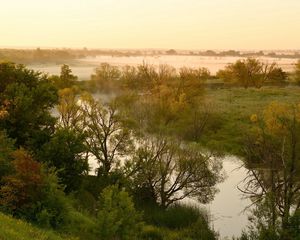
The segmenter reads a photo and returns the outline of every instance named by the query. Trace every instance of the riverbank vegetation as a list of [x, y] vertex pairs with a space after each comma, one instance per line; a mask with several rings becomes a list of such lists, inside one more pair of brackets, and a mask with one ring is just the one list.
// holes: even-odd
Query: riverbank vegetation
[[[68, 65], [62, 65], [60, 76], [48, 76], [17, 64], [4, 62], [0, 66], [0, 208], [2, 213], [29, 222], [39, 228], [49, 230], [78, 239], [200, 239], [217, 239], [219, 234], [211, 228], [211, 220], [203, 209], [184, 204], [182, 200], [194, 199], [203, 205], [211, 202], [218, 191], [217, 184], [223, 181], [222, 158], [223, 154], [234, 154], [242, 157], [249, 174], [241, 191], [253, 201], [252, 215], [253, 223], [240, 239], [278, 239], [293, 240], [299, 238], [299, 149], [299, 88], [290, 82], [298, 79], [299, 63], [295, 68], [295, 73], [287, 74], [275, 64], [265, 64], [256, 59], [246, 59], [229, 65], [213, 77], [206, 68], [193, 69], [184, 67], [178, 70], [166, 65], [156, 67], [145, 64], [135, 67], [127, 66], [122, 68], [102, 63], [91, 76], [91, 81], [79, 82]], [[11, 221], [9, 217], [3, 216], [6, 221]], [[222, 84], [211, 84], [216, 80]], [[44, 239], [38, 236], [34, 239]]]

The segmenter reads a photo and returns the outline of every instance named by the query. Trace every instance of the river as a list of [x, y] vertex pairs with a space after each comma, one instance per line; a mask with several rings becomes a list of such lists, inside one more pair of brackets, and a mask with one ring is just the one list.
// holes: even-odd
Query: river
[[241, 160], [235, 157], [229, 156], [231, 157], [225, 157], [223, 163], [223, 167], [227, 177], [224, 182], [218, 185], [220, 191], [215, 197], [214, 201], [207, 207], [212, 215], [213, 225], [214, 229], [220, 233], [221, 240], [226, 237], [239, 236], [244, 228], [246, 228], [248, 221], [247, 213], [244, 212], [245, 208], [251, 204], [250, 199], [244, 199], [241, 193], [237, 188], [238, 184], [246, 177], [247, 171], [242, 165]]
[[[199, 204], [196, 200], [190, 199], [186, 199], [182, 201], [185, 204], [189, 204], [200, 207], [201, 209], [205, 209], [208, 214], [211, 221], [211, 227], [220, 234], [220, 239], [230, 239], [234, 236], [236, 237], [241, 236], [242, 230], [246, 228], [248, 223], [248, 219], [247, 212], [244, 212], [245, 208], [251, 204], [250, 200], [244, 198], [240, 192], [237, 187], [244, 179], [246, 177], [247, 171], [242, 165], [242, 161], [238, 158], [233, 156], [228, 156], [222, 159], [223, 165], [223, 171], [225, 172], [226, 176], [225, 180], [217, 186], [219, 190], [214, 199], [211, 203], [207, 205], [203, 205]], [[95, 159], [90, 159], [89, 163], [94, 172], [98, 165]]]
[[211, 225], [212, 229], [219, 233], [221, 240], [226, 239], [232, 239], [233, 236], [238, 237], [241, 235], [243, 229], [246, 229], [248, 223], [248, 219], [247, 212], [244, 212], [245, 208], [251, 204], [250, 200], [244, 198], [240, 192], [237, 187], [244, 179], [246, 177], [247, 171], [242, 165], [242, 161], [236, 157], [232, 156], [228, 156], [222, 159], [223, 165], [223, 170], [226, 175], [226, 179], [221, 183], [217, 187], [219, 190], [214, 199], [211, 203], [207, 205], [203, 205], [199, 204], [196, 200], [190, 199], [186, 199], [182, 201], [185, 204], [197, 206], [207, 212]]
[[[224, 182], [220, 183], [218, 186], [219, 191], [211, 204], [204, 206], [209, 213], [212, 221], [212, 226], [220, 235], [220, 239], [230, 238], [233, 236], [240, 236], [241, 232], [247, 225], [247, 214], [242, 211], [250, 204], [250, 200], [242, 198], [241, 192], [237, 189], [237, 185], [246, 177], [247, 170], [241, 166], [243, 161], [233, 156], [228, 156], [223, 159], [223, 167], [227, 177]], [[127, 64], [132, 65], [140, 64], [144, 61], [153, 64], [169, 64], [175, 67], [183, 66], [194, 67], [198, 66], [207, 67], [212, 73], [223, 67], [229, 62], [233, 62], [238, 58], [219, 58], [188, 56], [176, 56], [162, 56], [157, 58], [153, 57], [141, 58], [143, 57], [120, 57], [100, 56], [92, 59], [83, 59], [83, 65], [71, 67], [74, 74], [78, 76], [80, 80], [84, 80], [88, 79], [92, 73], [94, 68], [102, 62], [107, 62], [115, 65], [122, 66]], [[47, 66], [43, 65], [39, 66], [36, 65], [28, 67], [51, 74], [59, 74], [60, 70], [60, 66]], [[290, 70], [294, 60], [281, 59], [280, 64]], [[95, 161], [91, 160], [90, 162], [92, 168], [96, 168]], [[188, 200], [189, 203], [194, 204], [198, 204], [195, 200]]]

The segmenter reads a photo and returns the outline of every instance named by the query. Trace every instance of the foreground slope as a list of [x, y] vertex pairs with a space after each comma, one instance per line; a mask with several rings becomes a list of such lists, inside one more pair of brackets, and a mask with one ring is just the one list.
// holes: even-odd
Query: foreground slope
[[51, 231], [41, 230], [21, 220], [18, 220], [0, 213], [0, 240], [71, 240], [71, 238], [64, 238], [59, 236]]

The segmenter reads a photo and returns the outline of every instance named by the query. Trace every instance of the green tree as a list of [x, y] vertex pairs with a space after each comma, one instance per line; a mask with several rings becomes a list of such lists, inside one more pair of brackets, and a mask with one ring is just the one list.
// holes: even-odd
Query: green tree
[[61, 67], [61, 71], [60, 76], [61, 84], [62, 84], [61, 88], [69, 88], [73, 86], [76, 81], [77, 81], [78, 77], [72, 74], [72, 70], [71, 69], [68, 65], [64, 64]]
[[280, 83], [286, 81], [287, 75], [283, 72], [281, 68], [277, 67], [276, 63], [268, 64], [261, 61], [257, 59], [252, 58], [248, 58], [244, 60], [237, 60], [235, 63], [227, 65], [225, 69], [218, 71], [217, 76], [225, 81], [237, 84], [246, 88], [250, 87], [261, 88], [265, 83], [270, 82]]
[[85, 138], [83, 135], [71, 129], [65, 128], [59, 128], [52, 137], [49, 142], [44, 145], [41, 150], [39, 156], [42, 161], [46, 162], [49, 166], [54, 167], [58, 170], [58, 175], [61, 184], [65, 185], [65, 191], [69, 192], [77, 190], [81, 187], [82, 175], [87, 174], [89, 169], [88, 162], [88, 156], [86, 155]]
[[49, 78], [51, 81], [58, 89], [71, 88], [75, 83], [78, 79], [78, 77], [72, 74], [72, 71], [69, 65], [63, 64], [61, 67], [61, 71], [59, 76], [55, 75], [53, 75]]
[[102, 239], [112, 240], [116, 239], [125, 240], [138, 239], [141, 232], [142, 223], [141, 220], [141, 215], [135, 210], [133, 202], [130, 196], [123, 190], [121, 190], [115, 185], [108, 187], [104, 189], [101, 195], [99, 205], [100, 203], [100, 209], [98, 213], [99, 235], [101, 240]]
[[4, 108], [6, 112], [5, 117], [0, 119], [0, 129], [5, 129], [9, 137], [16, 140], [16, 146], [28, 146], [33, 150], [37, 149], [46, 142], [47, 142], [54, 130], [55, 119], [50, 112], [57, 102], [57, 90], [46, 77], [39, 72], [27, 69], [22, 65], [17, 65], [13, 63], [0, 63], [0, 109]]
[[6, 136], [5, 132], [0, 132], [0, 180], [1, 182], [2, 177], [8, 175], [12, 172], [12, 154], [14, 150], [14, 141], [13, 141]]

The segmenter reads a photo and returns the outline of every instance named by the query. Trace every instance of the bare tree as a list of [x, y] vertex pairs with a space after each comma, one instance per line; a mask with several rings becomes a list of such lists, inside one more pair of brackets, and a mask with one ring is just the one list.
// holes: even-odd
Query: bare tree
[[181, 143], [176, 141], [172, 143], [172, 140], [164, 138], [148, 138], [140, 141], [139, 146], [133, 159], [132, 170], [131, 176], [134, 180], [138, 187], [146, 186], [155, 198], [161, 207], [166, 208], [172, 204], [187, 197], [196, 197], [202, 203], [207, 203], [211, 201], [217, 191], [215, 185], [222, 180], [222, 175], [220, 174], [221, 164], [209, 156], [205, 156], [195, 149], [187, 146], [183, 147]]
[[98, 161], [100, 165], [98, 172], [98, 174], [107, 174], [111, 171], [113, 167], [117, 167], [121, 163], [121, 159], [129, 153], [132, 146], [130, 130], [125, 125], [117, 111], [117, 106], [113, 103], [106, 105], [102, 105], [99, 101], [94, 100], [92, 96], [86, 95], [81, 98], [81, 110], [84, 117], [83, 124], [86, 137], [86, 142], [88, 150]]

